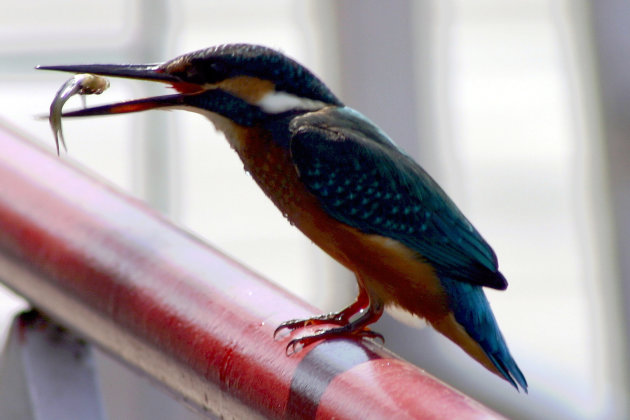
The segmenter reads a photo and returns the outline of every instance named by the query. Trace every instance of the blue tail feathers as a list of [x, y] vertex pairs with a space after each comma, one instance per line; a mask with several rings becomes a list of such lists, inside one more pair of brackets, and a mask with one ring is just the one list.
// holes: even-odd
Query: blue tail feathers
[[444, 277], [440, 280], [449, 297], [450, 305], [456, 320], [481, 347], [503, 377], [518, 390], [519, 386], [527, 393], [527, 381], [512, 357], [497, 324], [482, 287]]

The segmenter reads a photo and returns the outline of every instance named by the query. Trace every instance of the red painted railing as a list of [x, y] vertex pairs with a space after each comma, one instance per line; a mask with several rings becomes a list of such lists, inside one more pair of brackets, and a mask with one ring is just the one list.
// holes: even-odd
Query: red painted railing
[[496, 414], [369, 341], [333, 340], [313, 345], [290, 357], [285, 354], [287, 339], [273, 340], [273, 331], [282, 320], [313, 315], [319, 311], [250, 272], [192, 236], [178, 229], [139, 201], [121, 195], [108, 186], [89, 177], [13, 133], [0, 128], [0, 280], [58, 322], [167, 386], [180, 398], [199, 409], [230, 418], [336, 418], [340, 419], [475, 418], [498, 418]]

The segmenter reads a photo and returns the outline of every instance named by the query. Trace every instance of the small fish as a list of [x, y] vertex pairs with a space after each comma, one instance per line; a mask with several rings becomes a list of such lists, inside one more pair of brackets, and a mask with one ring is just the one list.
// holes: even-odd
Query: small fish
[[[66, 152], [67, 149], [63, 135], [61, 122], [62, 108], [69, 98], [76, 94], [82, 95], [99, 94], [103, 93], [109, 86], [109, 82], [106, 78], [90, 74], [78, 74], [65, 82], [57, 92], [50, 107], [50, 113], [49, 120], [55, 139], [58, 156], [60, 152], [59, 147], [60, 140]], [[82, 97], [84, 104], [85, 107], [85, 101]]]

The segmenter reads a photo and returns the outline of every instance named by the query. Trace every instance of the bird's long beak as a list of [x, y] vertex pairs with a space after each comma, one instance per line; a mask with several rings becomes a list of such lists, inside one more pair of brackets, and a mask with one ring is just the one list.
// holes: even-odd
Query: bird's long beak
[[88, 73], [103, 76], [109, 76], [160, 82], [170, 84], [178, 90], [181, 94], [164, 95], [87, 108], [61, 114], [64, 117], [72, 117], [116, 114], [136, 112], [152, 109], [181, 105], [183, 100], [183, 93], [198, 93], [201, 89], [183, 81], [179, 78], [167, 73], [157, 64], [131, 65], [90, 64], [83, 65], [37, 66], [36, 69], [62, 71], [76, 73]]

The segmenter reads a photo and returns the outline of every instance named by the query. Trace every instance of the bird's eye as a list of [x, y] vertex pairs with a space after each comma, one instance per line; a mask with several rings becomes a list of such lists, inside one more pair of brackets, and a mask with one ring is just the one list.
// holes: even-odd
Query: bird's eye
[[214, 73], [218, 74], [218, 75], [227, 73], [226, 72], [226, 67], [224, 63], [218, 62], [212, 62], [210, 65], [210, 70]]
[[206, 83], [215, 83], [223, 80], [229, 77], [229, 70], [228, 66], [224, 63], [220, 61], [213, 61], [211, 62], [203, 63], [203, 65], [198, 65], [197, 70], [201, 75], [202, 73]]

